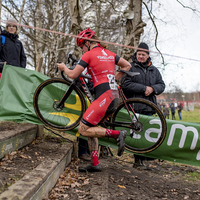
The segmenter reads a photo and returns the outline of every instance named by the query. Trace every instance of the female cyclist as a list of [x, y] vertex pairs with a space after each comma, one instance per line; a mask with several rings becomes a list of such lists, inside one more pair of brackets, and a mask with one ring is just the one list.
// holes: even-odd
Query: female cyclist
[[122, 71], [115, 75], [115, 64], [119, 66], [121, 70], [122, 69], [128, 71], [131, 67], [130, 63], [112, 52], [106, 49], [106, 45], [98, 42], [98, 37], [94, 34], [96, 33], [89, 28], [88, 29], [81, 31], [76, 40], [77, 44], [82, 50], [84, 53], [83, 55], [73, 70], [68, 69], [64, 63], [57, 63], [60, 70], [65, 72], [71, 79], [77, 78], [86, 67], [88, 72], [91, 75], [94, 87], [95, 95], [95, 99], [88, 108], [84, 114], [79, 126], [78, 130], [81, 135], [87, 137], [88, 142], [91, 153], [91, 164], [85, 167], [79, 168], [79, 171], [87, 171], [92, 172], [101, 171], [102, 169], [98, 159], [98, 137], [110, 137], [114, 138], [117, 142], [118, 148], [118, 156], [121, 156], [124, 150], [125, 145], [126, 131], [124, 130], [115, 130], [107, 129], [102, 127], [98, 127], [99, 122], [105, 119], [114, 112], [119, 104], [119, 96], [117, 88], [117, 85], [115, 80], [119, 80], [123, 75]]

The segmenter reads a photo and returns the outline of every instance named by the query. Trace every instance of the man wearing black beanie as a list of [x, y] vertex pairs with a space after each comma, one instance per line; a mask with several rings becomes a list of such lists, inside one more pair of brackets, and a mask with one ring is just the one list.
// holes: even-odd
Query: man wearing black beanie
[[149, 56], [149, 48], [147, 44], [142, 42], [142, 44], [141, 42], [138, 46], [137, 52], [142, 51], [146, 52]]
[[[133, 54], [132, 58], [131, 67], [130, 71], [134, 72], [138, 72], [141, 74], [130, 78], [132, 77], [127, 77], [122, 87], [124, 93], [127, 98], [132, 98], [137, 97], [146, 99], [156, 104], [157, 104], [156, 98], [156, 94], [157, 95], [161, 94], [164, 90], [165, 88], [165, 84], [159, 71], [152, 63], [149, 54], [149, 48], [147, 44], [143, 42], [139, 44], [137, 51]], [[133, 166], [136, 167], [144, 166], [143, 161], [144, 160], [150, 160], [150, 158], [145, 157], [137, 155], [134, 155], [135, 159], [135, 162]], [[136, 106], [133, 108], [137, 110]]]

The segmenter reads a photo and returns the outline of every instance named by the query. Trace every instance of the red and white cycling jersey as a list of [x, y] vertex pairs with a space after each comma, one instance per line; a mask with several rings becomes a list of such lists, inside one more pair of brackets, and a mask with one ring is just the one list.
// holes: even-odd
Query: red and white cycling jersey
[[103, 83], [109, 83], [109, 85], [112, 90], [116, 90], [117, 88], [117, 86], [115, 82], [115, 64], [117, 64], [119, 60], [119, 56], [118, 56], [114, 53], [108, 50], [101, 47], [102, 46], [97, 46], [91, 50], [83, 54], [83, 55], [78, 63], [80, 65], [85, 68], [87, 67], [88, 73], [91, 75], [94, 86], [95, 87]]

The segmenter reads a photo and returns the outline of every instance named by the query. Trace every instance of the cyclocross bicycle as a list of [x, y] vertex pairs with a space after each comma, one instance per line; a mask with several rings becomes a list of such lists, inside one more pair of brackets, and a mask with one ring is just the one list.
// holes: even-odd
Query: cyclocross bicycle
[[[35, 111], [40, 120], [48, 127], [52, 128], [52, 129], [65, 131], [73, 129], [78, 126], [87, 107], [94, 99], [87, 85], [87, 82], [91, 77], [82, 73], [79, 77], [73, 80], [69, 80], [64, 74], [64, 72], [61, 72], [63, 79], [59, 78], [54, 78], [46, 80], [39, 85], [35, 92], [33, 102]], [[145, 99], [137, 98], [126, 99], [126, 98], [121, 88], [122, 82], [118, 87], [121, 102], [114, 113], [100, 125], [104, 127], [119, 130], [127, 130], [127, 137], [125, 141], [126, 145], [126, 149], [135, 153], [146, 153], [154, 150], [160, 146], [166, 137], [167, 127], [165, 118], [162, 112], [157, 105]], [[139, 74], [136, 72], [130, 72], [119, 70], [125, 73], [125, 76], [134, 76]], [[74, 61], [72, 63], [73, 67], [78, 62], [70, 54], [68, 60]]]

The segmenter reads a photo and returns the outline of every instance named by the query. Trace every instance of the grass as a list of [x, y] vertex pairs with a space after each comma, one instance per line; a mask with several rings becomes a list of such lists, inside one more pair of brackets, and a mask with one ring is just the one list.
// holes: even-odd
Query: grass
[[200, 109], [198, 108], [194, 108], [194, 111], [184, 111], [182, 112], [183, 120], [187, 122], [193, 122], [200, 123]]
[[188, 172], [186, 176], [188, 180], [195, 181], [199, 181], [200, 177], [200, 173], [198, 172]]
[[[177, 110], [176, 111], [175, 116], [177, 121], [189, 122], [200, 123], [200, 108], [194, 108], [194, 111], [188, 111], [182, 110], [182, 120], [179, 120], [179, 118]], [[169, 119], [171, 119], [171, 115], [170, 114]]]

